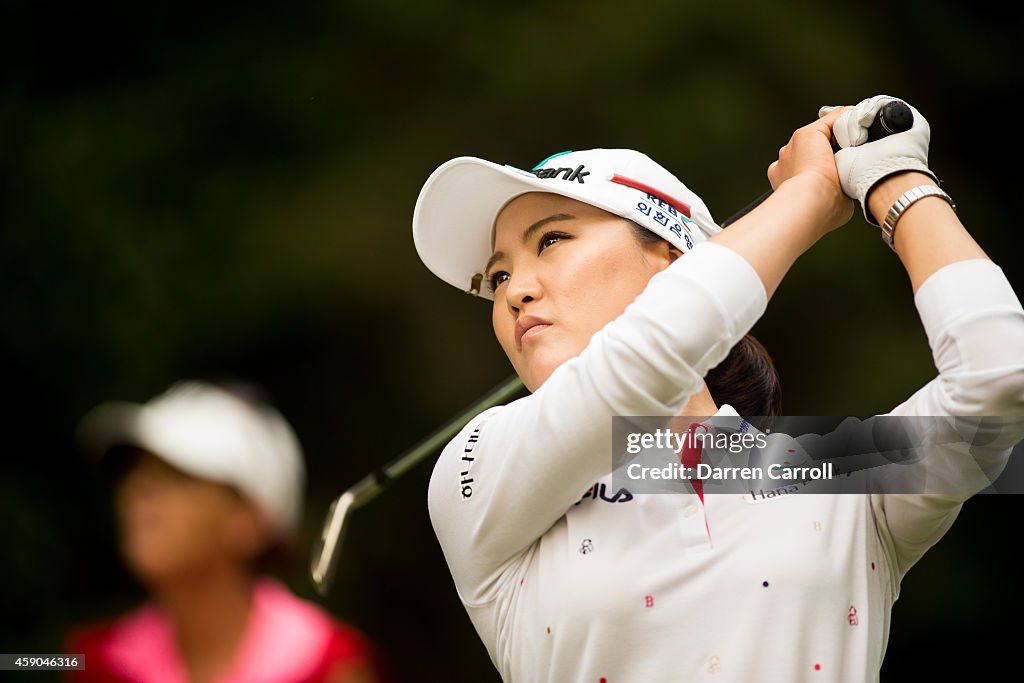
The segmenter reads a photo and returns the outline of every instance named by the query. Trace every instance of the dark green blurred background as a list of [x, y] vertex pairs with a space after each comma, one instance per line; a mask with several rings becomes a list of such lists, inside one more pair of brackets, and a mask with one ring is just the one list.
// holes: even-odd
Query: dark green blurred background
[[[67, 626], [130, 606], [140, 593], [117, 563], [107, 490], [74, 451], [76, 421], [94, 404], [109, 399], [145, 400], [183, 376], [232, 377], [258, 381], [296, 428], [308, 456], [307, 542], [313, 539], [332, 496], [408, 447], [511, 372], [489, 329], [489, 308], [435, 279], [416, 258], [409, 225], [419, 186], [438, 164], [467, 153], [527, 168], [557, 150], [628, 146], [648, 153], [682, 178], [722, 220], [767, 189], [765, 170], [780, 146], [824, 104], [850, 104], [878, 92], [904, 97], [928, 117], [932, 127], [931, 161], [976, 239], [1024, 294], [1016, 169], [1012, 121], [1000, 102], [1021, 88], [1018, 19], [965, 3], [657, 2], [406, 2], [394, 1], [63, 3], [22, 1], [2, 3], [0, 85], [0, 354], [5, 402], [3, 472], [1, 479], [0, 652], [57, 652]], [[855, 415], [886, 411], [935, 375], [930, 354], [900, 262], [859, 216], [798, 262], [754, 332], [773, 353], [782, 373], [786, 414]], [[494, 681], [499, 680], [459, 603], [427, 516], [425, 497], [430, 464], [424, 464], [352, 520], [335, 593], [323, 604], [374, 637], [405, 681]], [[1022, 506], [1015, 496], [971, 500], [946, 538], [911, 571], [895, 609], [883, 680], [949, 676], [957, 667], [981, 677], [1015, 664], [1024, 590], [1012, 561]], [[286, 578], [303, 596], [314, 596], [302, 560]]]

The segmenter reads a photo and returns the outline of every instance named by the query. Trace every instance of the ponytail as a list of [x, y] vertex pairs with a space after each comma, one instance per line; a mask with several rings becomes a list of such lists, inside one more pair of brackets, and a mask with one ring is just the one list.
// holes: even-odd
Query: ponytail
[[778, 375], [770, 355], [763, 345], [749, 333], [737, 343], [722, 362], [706, 374], [705, 381], [712, 398], [717, 405], [729, 404], [743, 417], [781, 415], [781, 386]]

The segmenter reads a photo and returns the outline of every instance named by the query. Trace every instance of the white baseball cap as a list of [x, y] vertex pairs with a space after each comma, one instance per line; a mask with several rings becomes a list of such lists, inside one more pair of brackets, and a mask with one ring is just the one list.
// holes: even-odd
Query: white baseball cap
[[493, 300], [493, 295], [482, 285], [483, 271], [492, 253], [494, 227], [497, 216], [507, 203], [521, 194], [535, 191], [554, 193], [575, 199], [635, 222], [657, 234], [685, 253], [695, 245], [720, 231], [703, 201], [670, 172], [643, 153], [626, 149], [593, 149], [558, 153], [547, 158], [529, 171], [472, 157], [460, 157], [444, 163], [430, 175], [420, 192], [413, 216], [414, 243], [420, 258], [431, 271], [446, 282], [475, 295]]
[[93, 409], [81, 420], [78, 435], [82, 449], [100, 458], [116, 446], [135, 446], [152, 453], [180, 470], [199, 478], [234, 486], [263, 512], [283, 539], [295, 536], [301, 521], [305, 469], [299, 441], [284, 417], [271, 406], [248, 401], [225, 389], [201, 381], [183, 381], [175, 384], [164, 393], [145, 403], [107, 402]]

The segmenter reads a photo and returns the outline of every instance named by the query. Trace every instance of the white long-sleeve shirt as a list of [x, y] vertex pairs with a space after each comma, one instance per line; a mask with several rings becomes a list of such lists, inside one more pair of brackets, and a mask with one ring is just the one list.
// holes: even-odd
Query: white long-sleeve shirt
[[[562, 364], [533, 395], [480, 413], [446, 446], [433, 471], [428, 497], [431, 519], [463, 603], [502, 678], [507, 682], [608, 683], [675, 681], [877, 681], [888, 637], [890, 612], [905, 572], [950, 528], [966, 495], [798, 495], [773, 497], [679, 494], [621, 495], [611, 485], [612, 415], [676, 415], [707, 373], [753, 325], [766, 308], [766, 293], [752, 266], [733, 250], [706, 241], [656, 275], [623, 314], [596, 333], [581, 355]], [[999, 267], [986, 259], [948, 264], [923, 283], [915, 298], [939, 374], [889, 414], [904, 415], [1024, 415], [1024, 310]], [[955, 466], [966, 450], [953, 443], [940, 454]], [[1023, 434], [1008, 435], [1004, 457]], [[737, 415], [724, 404], [719, 415]]]

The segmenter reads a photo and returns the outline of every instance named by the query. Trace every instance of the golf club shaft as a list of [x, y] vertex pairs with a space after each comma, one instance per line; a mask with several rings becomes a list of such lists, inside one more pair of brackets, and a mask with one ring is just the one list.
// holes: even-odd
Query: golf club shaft
[[505, 402], [523, 389], [523, 383], [517, 375], [513, 375], [411, 449], [365, 477], [335, 499], [330, 507], [321, 533], [320, 542], [312, 557], [311, 570], [312, 579], [318, 591], [323, 595], [329, 590], [335, 568], [347, 516], [352, 512], [378, 496], [393, 481], [446, 444], [474, 417], [485, 410]]

